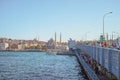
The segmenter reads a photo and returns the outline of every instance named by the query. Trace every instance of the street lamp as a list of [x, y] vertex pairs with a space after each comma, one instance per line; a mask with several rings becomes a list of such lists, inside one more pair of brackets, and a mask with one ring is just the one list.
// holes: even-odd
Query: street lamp
[[103, 19], [103, 38], [105, 38], [104, 35], [104, 21], [105, 17], [109, 14], [112, 14], [112, 12], [107, 12], [109, 13], [104, 14]]

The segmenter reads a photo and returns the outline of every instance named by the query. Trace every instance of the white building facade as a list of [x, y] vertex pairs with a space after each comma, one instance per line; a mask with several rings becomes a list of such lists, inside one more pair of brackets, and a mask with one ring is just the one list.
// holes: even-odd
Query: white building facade
[[69, 50], [70, 48], [74, 49], [75, 47], [75, 40], [72, 40], [71, 37], [69, 41], [68, 39], [68, 44]]
[[9, 46], [9, 44], [7, 43], [0, 43], [0, 50], [6, 50]]
[[75, 40], [72, 40], [71, 37], [69, 41], [68, 39], [68, 41], [69, 53], [73, 53], [72, 52], [75, 48]]

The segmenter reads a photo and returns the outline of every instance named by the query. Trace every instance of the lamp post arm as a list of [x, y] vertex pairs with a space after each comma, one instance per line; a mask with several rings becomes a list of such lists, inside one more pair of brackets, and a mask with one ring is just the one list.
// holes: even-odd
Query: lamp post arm
[[103, 38], [105, 38], [104, 33], [104, 20], [107, 15], [113, 13], [111, 12], [104, 14], [103, 19]]

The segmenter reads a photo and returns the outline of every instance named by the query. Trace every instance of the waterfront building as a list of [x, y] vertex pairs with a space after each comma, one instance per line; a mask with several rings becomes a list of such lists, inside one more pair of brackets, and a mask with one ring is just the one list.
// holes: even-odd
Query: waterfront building
[[6, 50], [9, 46], [9, 44], [7, 43], [0, 43], [0, 50]]
[[48, 39], [47, 46], [47, 52], [64, 52], [68, 51], [68, 45], [62, 44], [61, 40], [62, 42], [61, 37], [61, 33], [60, 36], [60, 42], [57, 42], [56, 39], [56, 32], [55, 34], [55, 40], [52, 39], [52, 37], [49, 41]]
[[75, 48], [75, 40], [72, 40], [71, 37], [69, 41], [68, 39], [68, 43], [69, 51], [71, 54], [72, 52]]
[[64, 45], [55, 45], [57, 46], [53, 49], [48, 49], [47, 52], [59, 52], [57, 53], [61, 52], [59, 53], [66, 52], [68, 51], [68, 46]]
[[71, 37], [69, 41], [68, 39], [68, 45], [69, 49], [74, 49], [75, 47], [75, 40], [72, 40]]
[[27, 47], [26, 46], [25, 44], [18, 44], [18, 50], [23, 50]]
[[55, 50], [56, 48], [57, 52], [64, 52], [68, 51], [68, 46], [66, 45], [56, 45]]
[[51, 38], [52, 39], [48, 40], [47, 44], [47, 48], [50, 49], [54, 49], [56, 44], [55, 45], [55, 41]]
[[42, 46], [46, 46], [47, 42], [44, 41], [40, 41], [40, 45]]

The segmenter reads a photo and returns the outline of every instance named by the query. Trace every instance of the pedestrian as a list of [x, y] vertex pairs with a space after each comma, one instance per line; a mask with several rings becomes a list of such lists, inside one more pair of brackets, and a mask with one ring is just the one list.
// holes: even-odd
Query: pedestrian
[[119, 50], [120, 49], [120, 45], [118, 44], [116, 44], [116, 48]]
[[98, 65], [98, 69], [100, 76], [101, 74], [101, 67], [102, 66]]
[[95, 73], [98, 74], [98, 68], [99, 67], [95, 66]]

